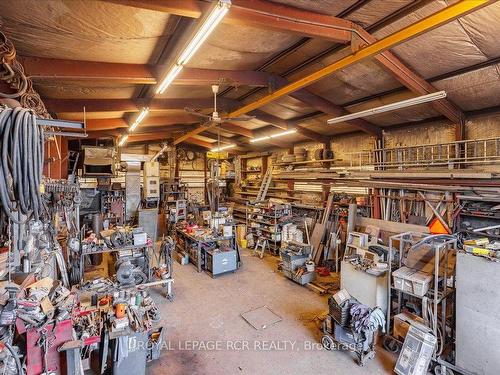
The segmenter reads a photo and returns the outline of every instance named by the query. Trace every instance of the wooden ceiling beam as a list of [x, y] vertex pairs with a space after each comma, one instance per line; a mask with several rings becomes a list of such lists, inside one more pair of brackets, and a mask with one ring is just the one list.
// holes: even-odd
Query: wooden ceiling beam
[[[44, 102], [49, 111], [57, 113], [77, 112], [81, 113], [86, 112], [139, 112], [144, 106], [148, 105], [148, 101], [139, 99], [54, 99], [46, 98]], [[151, 111], [160, 111], [174, 109], [183, 109], [187, 107], [202, 108], [211, 108], [213, 105], [213, 98], [156, 98], [149, 101], [149, 107]], [[218, 105], [220, 104], [221, 109], [228, 108], [228, 101], [221, 97], [218, 101]]]
[[[378, 55], [374, 58], [399, 81], [405, 86], [413, 92], [420, 95], [425, 95], [439, 91], [434, 86], [419, 75], [401, 61], [395, 54], [388, 50]], [[441, 99], [430, 103], [430, 105], [453, 122], [458, 124], [465, 122], [465, 115], [456, 105], [447, 99]], [[372, 44], [377, 42], [377, 39], [372, 35], [358, 26], [358, 31], [366, 44]]]
[[34, 57], [19, 57], [18, 59], [24, 67], [26, 75], [35, 80], [63, 79], [66, 80], [107, 81], [124, 83], [143, 84], [156, 84], [157, 80], [152, 66], [140, 64], [115, 63], [69, 60]]
[[256, 120], [262, 121], [281, 129], [286, 130], [288, 130], [290, 123], [286, 120], [281, 118], [263, 111], [259, 110], [255, 110], [249, 113], [249, 114], [253, 116], [255, 116]]
[[208, 142], [192, 137], [191, 137], [186, 140], [187, 144], [188, 143], [194, 144], [205, 148], [208, 149], [212, 149], [214, 146], [214, 144]]
[[[267, 122], [271, 125], [280, 129], [285, 130], [296, 129], [298, 133], [308, 138], [317, 142], [324, 143], [329, 143], [329, 137], [323, 134], [318, 133], [303, 126], [299, 125], [300, 121], [292, 121], [284, 119], [278, 117], [259, 110], [251, 111], [251, 114], [256, 116], [256, 119], [262, 121]], [[258, 137], [258, 135], [255, 136]]]
[[[347, 20], [326, 15], [311, 12], [288, 6], [260, 0], [233, 0], [230, 10], [224, 18], [223, 23], [242, 25], [250, 25], [261, 28], [293, 33], [331, 40], [341, 43], [348, 43], [351, 39], [352, 22]], [[195, 0], [105, 0], [111, 3], [158, 11], [190, 18], [200, 18], [208, 9], [211, 3]]]
[[[153, 85], [157, 83], [157, 77], [166, 72], [166, 67], [140, 64], [111, 63], [56, 59], [36, 57], [20, 57], [19, 60], [23, 66], [26, 74], [34, 80], [62, 80], [97, 81]], [[253, 71], [242, 71], [189, 68], [184, 68], [173, 83], [173, 85], [196, 86], [202, 86], [215, 84], [235, 86], [268, 87], [270, 76], [267, 72]]]
[[87, 119], [85, 125], [86, 123], [86, 131], [89, 132], [107, 130], [112, 130], [122, 128], [128, 128], [129, 125], [125, 119], [121, 118], [110, 118], [108, 119]]
[[[244, 105], [238, 109], [229, 113], [228, 117], [237, 117], [258, 109], [284, 96], [289, 95], [314, 83], [336, 72], [353, 64], [373, 57], [422, 34], [452, 21], [493, 3], [493, 0], [479, 0], [477, 1], [460, 1], [438, 11], [429, 16], [399, 30], [394, 33], [366, 46], [361, 46], [354, 52], [322, 68], [286, 85], [277, 90], [250, 103]], [[173, 144], [178, 144], [190, 137], [204, 130], [200, 128], [198, 128], [176, 139]]]
[[[26, 74], [35, 80], [40, 79], [60, 79], [91, 81], [99, 80], [124, 83], [143, 84], [156, 84], [156, 71], [165, 71], [164, 67], [157, 67], [148, 65], [98, 62], [56, 59], [33, 57], [20, 57], [20, 61], [25, 69]], [[181, 72], [173, 84], [190, 86], [197, 85], [208, 85], [216, 83], [234, 86], [244, 86], [267, 87], [270, 81], [282, 87], [288, 83], [284, 78], [260, 71], [238, 71], [185, 68]], [[304, 89], [294, 92], [291, 96], [331, 115], [342, 115], [348, 113], [340, 107]], [[372, 133], [380, 131], [377, 127], [362, 120], [363, 125], [360, 129]]]
[[[307, 104], [317, 110], [329, 115], [335, 116], [335, 117], [344, 115], [349, 113], [346, 109], [320, 96], [315, 94], [304, 88], [305, 89], [298, 90], [290, 94], [290, 96], [302, 102]], [[379, 137], [382, 135], [382, 129], [366, 120], [362, 119], [351, 120], [346, 122], [367, 133]], [[289, 83], [284, 77], [277, 76], [275, 79], [276, 83], [281, 87], [285, 86]]]
[[[232, 144], [236, 145], [239, 150], [243, 149], [247, 150], [249, 147], [249, 143], [242, 142], [235, 138], [231, 138], [222, 136], [217, 137], [217, 134], [212, 133], [208, 132], [204, 132], [200, 134], [205, 137], [210, 138], [216, 141], [217, 143], [217, 139], [219, 138], [222, 144], [221, 146]], [[216, 143], [212, 147], [217, 147]]]
[[329, 144], [330, 142], [330, 137], [326, 135], [318, 133], [305, 127], [301, 126], [296, 126], [297, 133], [302, 135], [305, 137], [315, 141], [319, 143], [325, 144]]
[[[139, 130], [141, 130], [146, 127], [150, 127], [158, 129], [158, 127], [169, 127], [169, 131], [173, 125], [188, 124], [194, 124], [199, 123], [199, 119], [188, 114], [172, 114], [174, 115], [162, 116], [146, 117], [141, 123]], [[109, 130], [121, 128], [129, 128], [129, 122], [123, 118], [110, 118], [108, 119], [90, 119], [86, 120], [86, 130], [88, 131]], [[193, 126], [185, 126], [187, 130]]]
[[252, 138], [254, 137], [254, 133], [253, 131], [238, 124], [237, 124], [225, 122], [220, 125], [222, 129], [228, 132], [243, 136], [248, 138]]

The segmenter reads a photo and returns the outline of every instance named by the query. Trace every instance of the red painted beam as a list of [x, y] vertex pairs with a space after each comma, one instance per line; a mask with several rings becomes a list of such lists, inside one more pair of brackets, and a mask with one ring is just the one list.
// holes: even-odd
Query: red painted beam
[[[52, 59], [33, 57], [24, 57], [19, 60], [23, 63], [26, 72], [32, 79], [51, 79], [96, 80], [113, 81], [126, 83], [155, 84], [156, 80], [153, 70], [163, 71], [164, 67], [153, 67], [148, 65], [94, 62], [70, 60]], [[267, 86], [271, 79], [276, 82], [280, 87], [289, 84], [287, 80], [278, 76], [272, 77], [269, 73], [257, 71], [236, 71], [184, 68], [174, 83], [178, 85], [209, 85], [215, 83], [237, 86], [241, 85], [250, 86]], [[344, 109], [304, 89], [294, 92], [291, 96], [312, 106], [321, 111], [335, 116], [339, 116], [348, 113]], [[372, 134], [380, 135], [380, 129], [365, 120], [359, 120], [351, 123], [365, 132]]]
[[196, 138], [190, 137], [192, 138], [189, 138], [185, 141], [188, 143], [194, 144], [205, 148], [210, 149], [214, 148], [216, 145], [211, 143], [200, 140]]
[[260, 110], [255, 110], [249, 113], [249, 114], [256, 117], [257, 120], [265, 122], [270, 124], [276, 127], [281, 129], [286, 130], [288, 129], [290, 124], [287, 120], [283, 119], [268, 113]]
[[324, 143], [329, 143], [329, 137], [323, 134], [318, 133], [303, 126], [299, 126], [299, 122], [295, 121], [286, 120], [278, 117], [259, 110], [251, 111], [251, 114], [256, 116], [256, 119], [261, 121], [268, 122], [269, 124], [281, 129], [286, 130], [296, 128], [298, 133], [306, 137], [317, 142]]
[[235, 134], [247, 137], [247, 138], [251, 138], [255, 137], [253, 131], [242, 126], [237, 124], [224, 122], [224, 123], [220, 125], [222, 129]]
[[303, 126], [296, 126], [297, 132], [297, 133], [317, 142], [325, 144], [329, 144], [330, 142], [330, 138], [329, 136], [318, 133]]
[[[251, 25], [256, 27], [300, 34], [316, 38], [322, 38], [342, 43], [348, 43], [351, 39], [351, 34], [349, 30], [353, 26], [350, 21], [326, 15], [311, 12], [292, 7], [260, 0], [233, 0], [231, 9], [221, 22], [239, 25]], [[208, 2], [193, 0], [105, 0], [113, 3], [164, 12], [191, 18], [199, 18], [211, 6]]]
[[[147, 127], [155, 128], [167, 126], [171, 129], [173, 125], [184, 124], [192, 124], [199, 123], [199, 119], [188, 114], [185, 115], [181, 114], [172, 114], [174, 115], [148, 117], [144, 119], [139, 128], [140, 129]], [[86, 128], [87, 132], [103, 130], [112, 130], [122, 128], [129, 128], [129, 122], [123, 118], [106, 118], [104, 119], [90, 119], [86, 120]]]
[[[267, 87], [269, 84], [269, 73], [258, 71], [242, 71], [220, 70], [189, 68], [183, 68], [179, 75], [173, 82], [174, 85], [195, 86], [200, 86], [216, 84], [222, 85], [235, 86]], [[159, 67], [160, 72], [164, 73], [168, 68], [165, 67]]]
[[130, 125], [122, 118], [112, 118], [108, 119], [90, 119], [86, 120], [86, 128], [87, 132], [97, 131], [104, 130], [112, 130], [122, 128], [126, 128]]
[[[171, 99], [152, 99], [149, 103], [147, 100], [133, 99], [43, 99], [49, 111], [57, 113], [74, 112], [84, 112], [84, 107], [86, 112], [138, 112], [145, 106], [149, 105], [150, 110], [155, 111], [159, 111], [173, 109], [182, 109], [186, 107], [205, 108], [211, 108], [213, 105], [213, 98], [173, 98]], [[224, 99], [218, 101], [223, 108], [226, 104]]]
[[233, 4], [227, 16], [225, 22], [235, 24], [249, 24], [267, 29], [290, 32], [315, 38], [322, 38], [334, 41], [340, 43], [348, 43], [351, 39], [351, 34], [352, 22], [347, 20], [327, 15], [316, 13], [285, 5], [261, 0], [232, 0]]
[[192, 130], [192, 129], [196, 128], [196, 125], [188, 124], [169, 124], [171, 125], [153, 126], [139, 127], [133, 134], [138, 134], [161, 133], [167, 133], [171, 135], [175, 132], [188, 131]]
[[237, 150], [238, 149], [248, 149], [249, 145], [249, 143], [245, 143], [237, 140], [237, 139], [230, 138], [222, 136], [217, 136], [219, 135], [209, 132], [202, 132], [201, 135], [205, 137], [213, 139], [216, 143], [211, 147], [217, 147], [217, 142], [219, 138], [222, 145], [220, 146], [226, 146], [224, 145], [232, 144], [236, 145]]
[[84, 112], [84, 107], [86, 112], [107, 112], [111, 111], [124, 112], [136, 112], [140, 111], [140, 105], [139, 105], [131, 99], [86, 99], [88, 100], [80, 99], [51, 99], [47, 98], [43, 101], [50, 112], [60, 113], [71, 112]]
[[[317, 110], [336, 117], [350, 113], [342, 107], [331, 102], [313, 93], [306, 89], [301, 89], [290, 94], [290, 96], [300, 101], [309, 105]], [[363, 119], [357, 119], [346, 122], [369, 134], [379, 137], [383, 134], [381, 128]], [[281, 77], [276, 77], [276, 81], [280, 87], [284, 86], [289, 83], [287, 80]]]
[[138, 64], [113, 63], [70, 60], [55, 59], [34, 57], [18, 57], [19, 60], [23, 66], [26, 74], [34, 80], [41, 79], [58, 79], [100, 81], [114, 81], [122, 83], [145, 84], [156, 84], [156, 79], [151, 66]]
[[[431, 84], [403, 63], [395, 54], [390, 51], [385, 51], [380, 54], [375, 55], [375, 59], [386, 69], [394, 75], [402, 84], [415, 93], [420, 95], [424, 95], [439, 91]], [[430, 103], [436, 110], [455, 123], [462, 123], [466, 117], [461, 110], [453, 103], [446, 99], [442, 99]], [[375, 37], [358, 26], [358, 31], [367, 44], [371, 44], [377, 41]]]
[[[153, 85], [157, 83], [157, 77], [163, 75], [167, 67], [138, 64], [95, 62], [34, 57], [20, 57], [19, 60], [22, 64], [27, 75], [34, 80], [43, 79], [98, 81]], [[269, 73], [254, 71], [239, 71], [184, 68], [173, 83], [175, 85], [187, 85], [185, 86], [219, 84], [223, 85], [242, 86], [267, 87], [269, 82]]]

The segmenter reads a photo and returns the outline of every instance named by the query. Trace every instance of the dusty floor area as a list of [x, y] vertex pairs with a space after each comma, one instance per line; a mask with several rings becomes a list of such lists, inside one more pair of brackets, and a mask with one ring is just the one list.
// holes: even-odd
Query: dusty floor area
[[[381, 374], [392, 373], [394, 362], [384, 350], [377, 348], [376, 358], [368, 362], [364, 368], [355, 364], [353, 354], [343, 351], [330, 352], [322, 349], [320, 343], [321, 334], [318, 318], [327, 312], [327, 299], [285, 278], [276, 271], [277, 259], [269, 256], [261, 260], [244, 252], [243, 257], [243, 266], [238, 272], [213, 279], [203, 272], [198, 274], [193, 265], [180, 266], [177, 262], [174, 267], [174, 302], [169, 302], [156, 294], [156, 299], [161, 310], [166, 344], [160, 359], [148, 367], [148, 374], [301, 374]], [[256, 330], [243, 319], [239, 314], [264, 305], [282, 317], [282, 321], [263, 330]]]

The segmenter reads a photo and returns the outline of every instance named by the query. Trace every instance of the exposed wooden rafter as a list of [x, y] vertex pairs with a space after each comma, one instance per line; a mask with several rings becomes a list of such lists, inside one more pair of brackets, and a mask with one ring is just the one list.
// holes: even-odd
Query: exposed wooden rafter
[[[424, 95], [439, 91], [434, 86], [403, 63], [395, 54], [390, 51], [385, 51], [380, 54], [375, 56], [375, 58], [381, 65], [395, 76], [402, 84], [415, 93], [420, 95]], [[465, 119], [463, 112], [453, 103], [446, 99], [442, 99], [430, 103], [435, 109], [455, 123], [462, 123]], [[369, 44], [375, 43], [378, 40], [360, 27], [358, 30], [364, 40]]]
[[[188, 114], [170, 114], [172, 115], [147, 117], [141, 122], [141, 128], [148, 127], [157, 127], [170, 126], [180, 124], [194, 124], [199, 122], [199, 119]], [[130, 124], [125, 118], [110, 118], [108, 119], [90, 119], [86, 120], [86, 127], [87, 131], [105, 130], [123, 128], [128, 128]], [[190, 127], [186, 126], [186, 130]]]
[[[352, 22], [343, 19], [306, 11], [300, 9], [260, 0], [233, 0], [230, 11], [225, 17], [222, 22], [230, 24], [237, 24], [252, 25], [261, 28], [289, 32], [307, 36], [332, 40], [341, 43], [348, 43], [351, 39]], [[209, 7], [211, 3], [195, 0], [105, 0], [113, 3], [146, 9], [154, 10], [176, 15], [193, 18], [199, 18]]]
[[[279, 98], [293, 93], [339, 70], [355, 63], [375, 56], [390, 49], [395, 46], [435, 28], [445, 24], [455, 19], [470, 13], [494, 2], [493, 0], [479, 1], [461, 1], [449, 6], [390, 35], [365, 46], [361, 46], [353, 53], [340, 59], [321, 69], [283, 87], [253, 102], [247, 104], [229, 114], [230, 117], [239, 116], [253, 111]], [[198, 128], [178, 138], [173, 142], [176, 144], [180, 143], [184, 140], [202, 131]]]
[[[167, 69], [163, 66], [136, 64], [81, 61], [75, 60], [68, 60], [33, 57], [20, 57], [19, 60], [22, 64], [27, 75], [34, 80], [64, 80], [97, 81], [125, 83], [153, 85], [157, 83], [157, 77]], [[268, 87], [270, 77], [268, 73], [256, 71], [243, 71], [184, 68], [173, 83], [174, 85], [199, 86], [215, 84], [238, 86]]]
[[[213, 108], [213, 98], [181, 98], [163, 99], [155, 98], [150, 101], [138, 99], [43, 99], [49, 111], [57, 113], [78, 112], [94, 112], [112, 112], [116, 111], [127, 112], [139, 112], [145, 106], [149, 106], [151, 111], [161, 111], [173, 109], [182, 109], [186, 107], [205, 108]], [[218, 102], [219, 107], [224, 110], [232, 107], [232, 101], [221, 98]]]

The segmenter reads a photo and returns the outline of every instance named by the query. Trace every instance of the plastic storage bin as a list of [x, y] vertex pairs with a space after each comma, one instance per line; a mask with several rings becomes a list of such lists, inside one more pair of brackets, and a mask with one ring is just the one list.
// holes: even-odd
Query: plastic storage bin
[[424, 272], [415, 270], [407, 267], [402, 267], [392, 273], [393, 276], [394, 286], [396, 289], [414, 294], [421, 297], [425, 295], [428, 292], [433, 276]]

